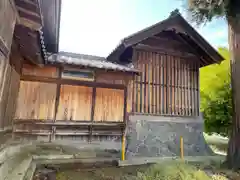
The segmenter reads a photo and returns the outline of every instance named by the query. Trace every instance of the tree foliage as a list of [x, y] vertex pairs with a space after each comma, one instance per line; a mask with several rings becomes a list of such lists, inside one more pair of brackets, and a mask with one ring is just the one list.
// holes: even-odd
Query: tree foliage
[[188, 9], [191, 15], [197, 24], [204, 23], [207, 21], [211, 21], [214, 17], [225, 17], [227, 21], [229, 32], [228, 31], [229, 43], [229, 47], [231, 55], [231, 82], [232, 94], [233, 98], [232, 105], [233, 109], [231, 134], [228, 146], [227, 161], [229, 168], [240, 168], [240, 146], [239, 142], [240, 134], [240, 110], [239, 112], [240, 104], [240, 87], [238, 79], [240, 75], [240, 15], [240, 0], [188, 0]]
[[226, 17], [227, 19], [228, 20], [233, 19], [237, 20], [239, 18], [240, 14], [240, 1], [238, 0], [188, 0], [188, 9], [191, 14], [191, 17], [193, 17], [193, 20], [198, 23], [203, 23], [209, 21], [210, 21], [215, 17]]
[[224, 48], [219, 48], [219, 53], [226, 59], [220, 64], [214, 64], [200, 69], [200, 84], [201, 106], [201, 110], [203, 114], [205, 122], [205, 131], [208, 133], [218, 133], [225, 136], [228, 136], [230, 132], [232, 119], [232, 96], [230, 84], [230, 69], [229, 65], [230, 61], [228, 49]]

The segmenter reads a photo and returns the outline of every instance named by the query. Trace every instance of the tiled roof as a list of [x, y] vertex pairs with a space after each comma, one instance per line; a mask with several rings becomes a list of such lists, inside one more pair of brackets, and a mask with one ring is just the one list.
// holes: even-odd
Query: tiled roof
[[77, 65], [82, 66], [95, 68], [112, 70], [126, 72], [138, 73], [140, 72], [136, 69], [135, 69], [132, 67], [111, 62], [107, 61], [106, 60], [104, 57], [100, 57], [96, 56], [81, 54], [77, 54], [65, 52], [60, 52], [56, 54], [54, 54], [48, 57], [48, 62], [51, 63], [57, 63], [73, 65]]

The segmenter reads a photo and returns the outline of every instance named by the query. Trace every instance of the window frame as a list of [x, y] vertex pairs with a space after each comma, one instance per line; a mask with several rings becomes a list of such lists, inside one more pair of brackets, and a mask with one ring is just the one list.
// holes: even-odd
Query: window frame
[[81, 69], [67, 68], [63, 68], [62, 72], [61, 73], [61, 78], [66, 79], [82, 80], [87, 81], [94, 81], [95, 79], [95, 72], [93, 70], [87, 69]]

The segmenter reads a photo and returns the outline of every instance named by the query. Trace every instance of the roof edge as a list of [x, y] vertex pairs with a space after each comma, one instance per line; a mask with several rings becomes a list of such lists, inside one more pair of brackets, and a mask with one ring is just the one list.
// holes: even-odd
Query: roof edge
[[[219, 63], [225, 59], [217, 52], [217, 50], [210, 45], [182, 16], [179, 12], [178, 10], [174, 10], [167, 19], [166, 19], [146, 28], [139, 31], [128, 36], [124, 38], [118, 46], [107, 56], [107, 60], [114, 61], [116, 61], [119, 56], [129, 47], [134, 45], [149, 37], [154, 35], [171, 26], [171, 25], [175, 25], [177, 24], [184, 27], [186, 30], [185, 34], [186, 33], [200, 46], [203, 51], [205, 51], [208, 56], [212, 59], [213, 63]], [[142, 36], [139, 38], [135, 37], [137, 36]]]

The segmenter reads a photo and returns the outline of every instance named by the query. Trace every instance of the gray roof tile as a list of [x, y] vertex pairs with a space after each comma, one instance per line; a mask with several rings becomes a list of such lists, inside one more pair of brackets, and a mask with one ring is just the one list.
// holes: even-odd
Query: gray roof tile
[[136, 69], [135, 69], [132, 67], [111, 62], [107, 61], [106, 60], [104, 57], [100, 57], [96, 56], [81, 54], [77, 54], [65, 52], [60, 52], [56, 54], [54, 54], [48, 57], [48, 62], [53, 63], [57, 63], [66, 64], [83, 66], [95, 68], [113, 70], [125, 72], [139, 73], [140, 72]]

